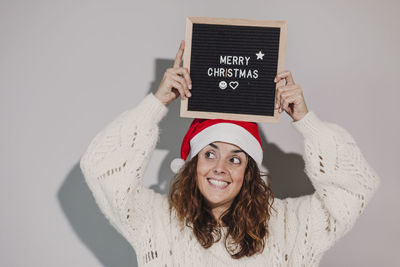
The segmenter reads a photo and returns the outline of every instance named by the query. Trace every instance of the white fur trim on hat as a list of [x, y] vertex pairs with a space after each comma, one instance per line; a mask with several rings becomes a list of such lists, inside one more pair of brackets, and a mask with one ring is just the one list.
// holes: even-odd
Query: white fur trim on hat
[[179, 172], [179, 171], [185, 163], [185, 161], [183, 159], [179, 158], [175, 158], [175, 159], [171, 161], [170, 167], [173, 173], [175, 173], [175, 174]]
[[190, 150], [189, 159], [193, 158], [196, 155], [206, 146], [211, 143], [218, 141], [230, 143], [238, 146], [253, 158], [259, 166], [261, 166], [263, 155], [262, 147], [256, 138], [244, 128], [238, 125], [230, 123], [219, 123], [211, 126], [205, 129], [200, 132], [190, 140]]

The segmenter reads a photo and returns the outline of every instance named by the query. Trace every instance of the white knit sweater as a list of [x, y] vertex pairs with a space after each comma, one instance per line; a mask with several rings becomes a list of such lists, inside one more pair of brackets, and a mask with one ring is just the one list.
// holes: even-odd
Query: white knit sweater
[[99, 207], [109, 221], [128, 241], [136, 251], [139, 266], [231, 266], [317, 266], [324, 252], [352, 228], [355, 222], [378, 187], [380, 179], [364, 158], [354, 140], [347, 131], [335, 124], [320, 121], [311, 110], [302, 120], [291, 123], [304, 138], [304, 151], [305, 170], [316, 190], [314, 194], [296, 198], [276, 199], [269, 223], [270, 234], [263, 252], [250, 257], [234, 259], [226, 251], [223, 238], [208, 249], [204, 249], [198, 242], [190, 228], [185, 227], [182, 232], [174, 213], [170, 216], [167, 196], [159, 194], [143, 186], [142, 177], [158, 139], [158, 122], [167, 114], [167, 109], [153, 94], [149, 94], [137, 107], [123, 113], [96, 135], [81, 160], [80, 165], [88, 185]]

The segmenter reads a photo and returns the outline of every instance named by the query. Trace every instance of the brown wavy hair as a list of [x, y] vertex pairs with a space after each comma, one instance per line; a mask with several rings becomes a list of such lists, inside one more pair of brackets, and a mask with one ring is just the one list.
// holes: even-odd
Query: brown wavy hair
[[[234, 200], [230, 208], [223, 213], [220, 218], [222, 222], [228, 229], [226, 234], [225, 245], [226, 249], [233, 259], [238, 259], [244, 256], [251, 256], [264, 250], [266, 238], [269, 234], [268, 223], [274, 198], [271, 188], [265, 183], [262, 177], [266, 176], [270, 184], [270, 176], [265, 173], [261, 173], [255, 161], [248, 155], [248, 163], [245, 171], [243, 184], [240, 191]], [[170, 213], [173, 209], [176, 211], [178, 219], [185, 225], [192, 228], [195, 235], [198, 241], [204, 248], [208, 248], [220, 240], [222, 236], [220, 228], [198, 187], [196, 182], [197, 156], [195, 156], [181, 168], [172, 181], [169, 193], [169, 203]]]

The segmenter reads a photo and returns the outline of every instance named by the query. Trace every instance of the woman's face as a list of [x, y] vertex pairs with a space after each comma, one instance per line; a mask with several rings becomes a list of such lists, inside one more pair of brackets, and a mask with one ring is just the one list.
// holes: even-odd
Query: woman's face
[[237, 146], [232, 144], [221, 142], [213, 142], [202, 149], [198, 154], [197, 169], [197, 173], [196, 177], [199, 190], [206, 200], [211, 209], [219, 208], [226, 209], [230, 207], [234, 199], [239, 192], [242, 186], [248, 159], [244, 151]]

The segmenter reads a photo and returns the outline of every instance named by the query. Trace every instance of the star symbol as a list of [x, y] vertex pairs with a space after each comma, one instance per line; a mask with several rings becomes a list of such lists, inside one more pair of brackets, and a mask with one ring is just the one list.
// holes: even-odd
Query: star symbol
[[257, 58], [257, 61], [259, 59], [263, 60], [263, 56], [266, 55], [262, 53], [261, 50], [256, 54]]

